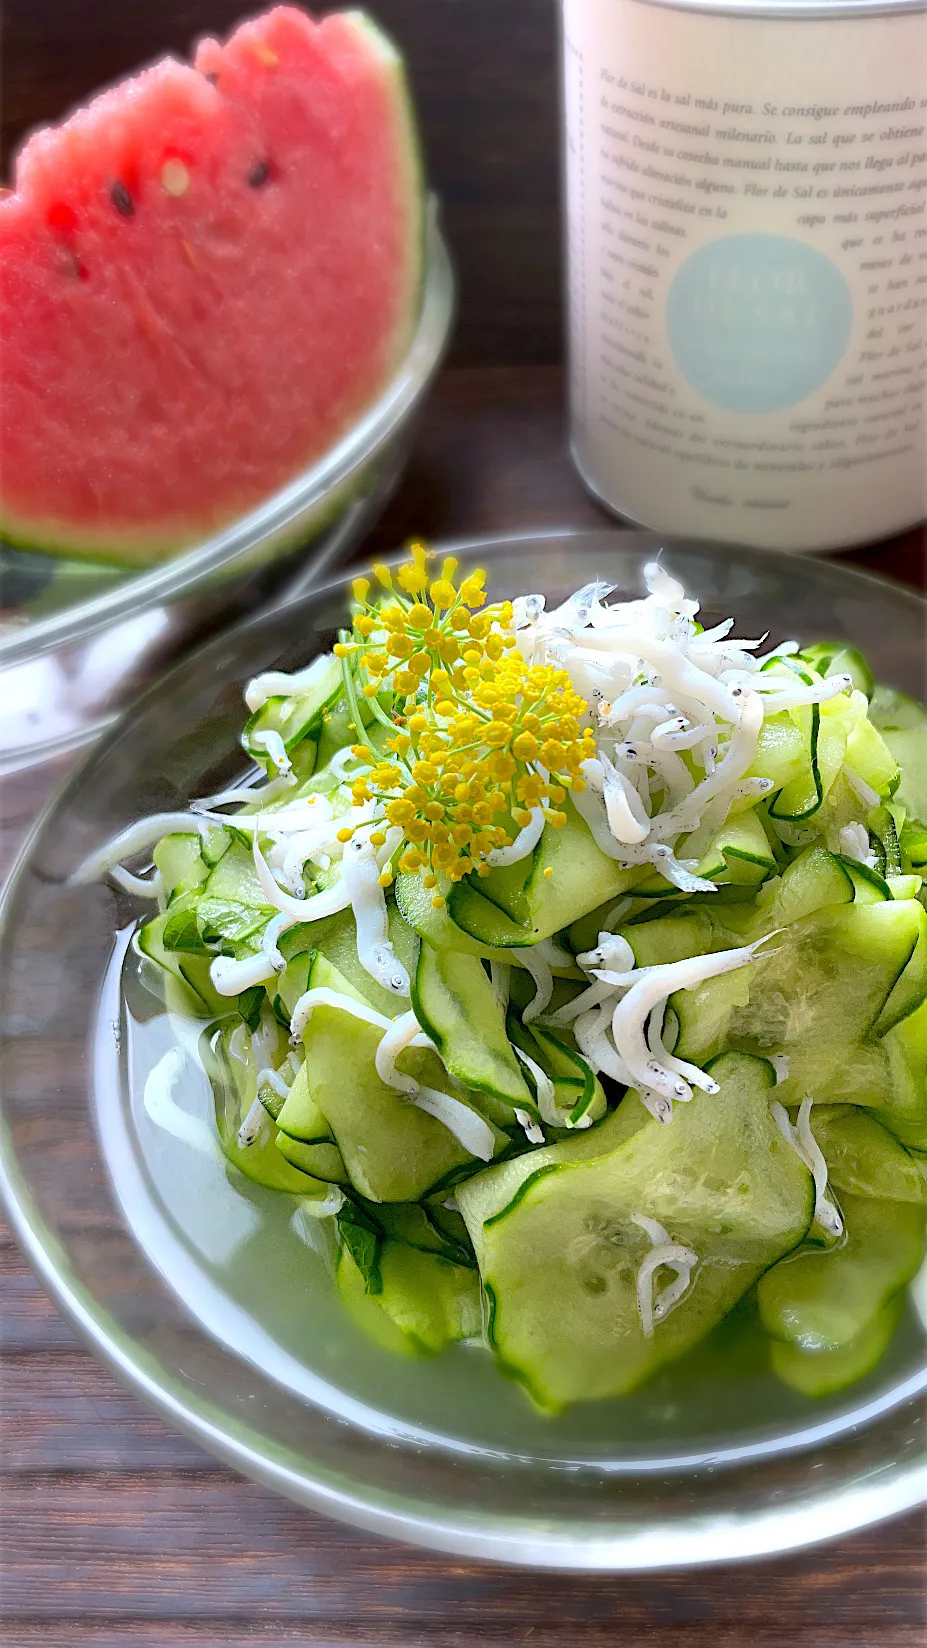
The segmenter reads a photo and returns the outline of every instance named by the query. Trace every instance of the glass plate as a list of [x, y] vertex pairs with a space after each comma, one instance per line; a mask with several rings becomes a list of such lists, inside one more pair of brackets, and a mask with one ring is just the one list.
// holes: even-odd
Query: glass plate
[[[735, 1318], [701, 1350], [625, 1400], [579, 1406], [557, 1419], [542, 1418], [477, 1348], [458, 1347], [431, 1362], [394, 1359], [358, 1334], [335, 1298], [318, 1229], [293, 1200], [257, 1188], [226, 1167], [211, 1140], [211, 1097], [191, 1040], [138, 990], [127, 942], [138, 906], [106, 885], [70, 887], [66, 878], [85, 855], [133, 819], [218, 788], [240, 769], [241, 682], [262, 667], [299, 665], [330, 643], [346, 607], [342, 581], [210, 644], [150, 691], [91, 754], [35, 827], [3, 895], [0, 953], [0, 1182], [13, 1225], [36, 1270], [66, 1315], [111, 1367], [166, 1417], [230, 1464], [302, 1502], [358, 1524], [446, 1550], [514, 1562], [573, 1569], [630, 1570], [711, 1562], [790, 1548], [856, 1528], [927, 1499], [921, 1400], [927, 1384], [922, 1285], [881, 1368], [847, 1393], [815, 1404], [773, 1382], [759, 1354], [748, 1355]], [[664, 557], [712, 617], [733, 613], [746, 634], [844, 638], [864, 648], [879, 678], [918, 694], [924, 687], [925, 602], [909, 591], [828, 563], [670, 543]], [[641, 565], [658, 543], [642, 532], [533, 535], [452, 547], [466, 563], [487, 562], [494, 596], [539, 588], [556, 599], [597, 575], [638, 594]], [[165, 1056], [176, 1077], [172, 1132], [153, 1125], [143, 1104], [146, 1079]], [[742, 1358], [736, 1383], [722, 1374], [733, 1355]]]

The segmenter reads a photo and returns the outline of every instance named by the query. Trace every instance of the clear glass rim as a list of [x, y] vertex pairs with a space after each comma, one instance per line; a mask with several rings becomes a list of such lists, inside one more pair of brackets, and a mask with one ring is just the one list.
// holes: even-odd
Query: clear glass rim
[[[70, 1276], [20, 1168], [6, 1121], [0, 1115], [0, 1202], [32, 1267], [66, 1319], [119, 1378], [174, 1425], [234, 1468], [300, 1503], [365, 1529], [456, 1555], [567, 1572], [638, 1572], [722, 1563], [782, 1552], [832, 1539], [912, 1509], [927, 1501], [927, 1462], [922, 1455], [896, 1459], [877, 1472], [805, 1496], [799, 1504], [783, 1506], [781, 1499], [745, 1513], [694, 1512], [672, 1520], [671, 1542], [665, 1517], [612, 1525], [563, 1519], [456, 1511], [427, 1498], [395, 1494], [292, 1456], [279, 1457], [257, 1436], [235, 1427], [205, 1398], [197, 1396], [162, 1370], [157, 1377], [144, 1364], [132, 1341], [93, 1296]], [[811, 563], [773, 550], [735, 551], [760, 567], [800, 566], [837, 585], [848, 583], [918, 608], [927, 616], [927, 601], [917, 592], [868, 572], [820, 561]], [[580, 543], [585, 539], [649, 537], [606, 529], [594, 533], [547, 529], [493, 540], [465, 539], [440, 544], [439, 550], [490, 557], [545, 540]], [[83, 781], [84, 761], [50, 800], [28, 834], [0, 897], [0, 940], [19, 881], [29, 869], [33, 847], [54, 813]], [[905, 1382], [898, 1397], [914, 1411], [927, 1382], [927, 1371]], [[339, 576], [312, 590], [311, 601], [346, 590], [348, 579]], [[151, 688], [121, 720], [128, 720], [158, 688]], [[100, 747], [88, 753], [87, 762], [97, 758]], [[190, 668], [188, 658], [175, 671]], [[302, 603], [292, 610], [297, 621]]]
[[259, 542], [282, 534], [306, 512], [317, 505], [394, 433], [422, 394], [437, 369], [447, 343], [455, 306], [455, 281], [450, 257], [438, 224], [437, 202], [433, 196], [427, 210], [422, 304], [416, 330], [406, 356], [384, 392], [341, 441], [318, 462], [247, 515], [197, 547], [135, 576], [120, 580], [115, 587], [0, 637], [0, 669], [28, 660], [164, 602], [195, 594], [198, 586], [219, 568], [226, 572], [248, 557]]
[[799, 21], [830, 21], [867, 18], [881, 18], [927, 11], [925, 0], [639, 0], [642, 4], [668, 9], [756, 19], [783, 19]]

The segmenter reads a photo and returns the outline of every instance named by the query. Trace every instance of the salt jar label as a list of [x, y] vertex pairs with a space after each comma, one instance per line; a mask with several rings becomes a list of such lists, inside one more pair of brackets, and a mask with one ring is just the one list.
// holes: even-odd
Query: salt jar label
[[752, 413], [773, 412], [792, 407], [826, 383], [845, 354], [851, 333], [853, 302], [847, 279], [832, 261], [800, 240], [780, 235], [751, 234], [721, 237], [696, 251], [679, 267], [668, 292], [666, 322], [671, 351], [686, 380], [704, 399], [727, 411]]

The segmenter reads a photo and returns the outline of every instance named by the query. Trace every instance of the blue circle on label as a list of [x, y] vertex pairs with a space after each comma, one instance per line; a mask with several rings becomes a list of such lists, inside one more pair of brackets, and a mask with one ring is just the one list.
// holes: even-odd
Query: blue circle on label
[[747, 413], [772, 413], [794, 406], [826, 382], [844, 355], [851, 333], [853, 302], [847, 279], [829, 258], [797, 238], [768, 234], [743, 234], [720, 238], [694, 252], [676, 273], [667, 300], [667, 326], [671, 349], [685, 378], [704, 399], [725, 410]]

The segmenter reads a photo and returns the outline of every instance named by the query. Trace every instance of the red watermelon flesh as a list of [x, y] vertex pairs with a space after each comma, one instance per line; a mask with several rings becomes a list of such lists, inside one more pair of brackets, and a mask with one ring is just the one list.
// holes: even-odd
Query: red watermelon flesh
[[36, 132], [19, 155], [15, 192], [0, 199], [0, 311], [3, 335], [0, 392], [0, 529], [12, 539], [59, 551], [141, 563], [195, 543], [251, 508], [325, 452], [385, 385], [407, 346], [417, 313], [421, 278], [422, 200], [416, 145], [401, 61], [385, 37], [359, 13], [337, 14], [317, 23], [300, 11], [283, 6], [241, 26], [226, 44], [202, 41], [193, 67], [167, 59], [99, 96], [60, 127]]

